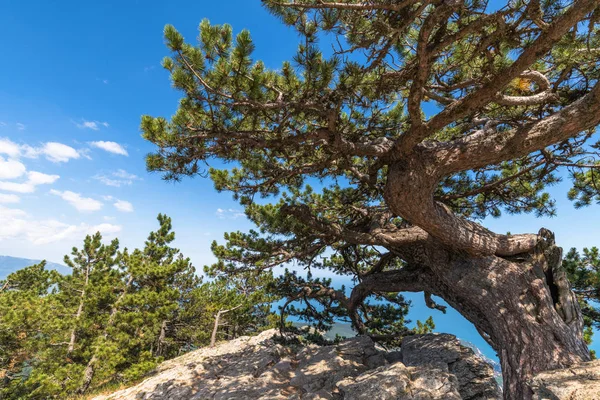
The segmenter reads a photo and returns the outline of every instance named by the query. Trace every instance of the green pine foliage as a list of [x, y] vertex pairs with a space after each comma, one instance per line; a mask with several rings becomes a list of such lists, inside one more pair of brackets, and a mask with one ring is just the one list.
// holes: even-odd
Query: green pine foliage
[[159, 229], [150, 233], [142, 249], [119, 249], [118, 239], [106, 244], [99, 233], [85, 237], [82, 248], [76, 248], [63, 260], [71, 269], [71, 274], [64, 275], [45, 269], [45, 262], [19, 270], [0, 283], [0, 398], [9, 400], [24, 399], [63, 399], [107, 386], [135, 381], [154, 369], [160, 362], [209, 343], [218, 310], [236, 309], [222, 318], [216, 337], [221, 340], [254, 333], [272, 326], [274, 322], [270, 307], [273, 297], [265, 292], [270, 279], [247, 277], [228, 280], [215, 276], [211, 282], [202, 282], [189, 258], [184, 257], [172, 244], [175, 238], [170, 217], [158, 215]]
[[[563, 261], [573, 291], [578, 298], [584, 320], [584, 338], [589, 346], [592, 340], [594, 329], [600, 329], [600, 252], [598, 248], [594, 247], [589, 249], [585, 247], [581, 255], [574, 247], [567, 253]], [[595, 354], [592, 350], [592, 356], [595, 357]]]

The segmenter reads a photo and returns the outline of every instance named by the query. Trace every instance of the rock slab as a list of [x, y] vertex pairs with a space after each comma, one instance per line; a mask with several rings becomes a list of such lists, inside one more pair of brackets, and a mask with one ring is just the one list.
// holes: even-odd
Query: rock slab
[[159, 365], [156, 372], [138, 385], [107, 395], [96, 396], [93, 400], [202, 400], [206, 399], [225, 400], [239, 399], [306, 400], [428, 400], [499, 399], [501, 395], [493, 376], [493, 369], [451, 335], [420, 335], [405, 339], [401, 351], [391, 355], [364, 336], [348, 339], [338, 344], [325, 346], [308, 345], [301, 348], [281, 345], [275, 340], [276, 330], [270, 330], [253, 337], [242, 337], [211, 348], [200, 349]]
[[568, 368], [543, 372], [535, 376], [531, 381], [530, 385], [534, 393], [534, 400], [600, 400], [600, 360], [597, 360], [579, 364]]
[[401, 360], [407, 366], [436, 367], [457, 377], [459, 388], [459, 392], [462, 399], [483, 400], [502, 398], [502, 394], [494, 377], [493, 367], [475, 354], [473, 350], [460, 344], [459, 340], [453, 335], [447, 334], [426, 334], [410, 336], [403, 339], [401, 346]]

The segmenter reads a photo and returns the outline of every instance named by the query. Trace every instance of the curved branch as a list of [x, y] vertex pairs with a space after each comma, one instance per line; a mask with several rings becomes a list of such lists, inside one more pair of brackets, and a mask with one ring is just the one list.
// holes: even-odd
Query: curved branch
[[546, 91], [540, 93], [529, 96], [511, 96], [500, 94], [495, 101], [498, 104], [508, 106], [526, 106], [544, 104], [548, 104], [554, 102], [556, 102], [559, 98], [557, 94], [550, 91]]
[[432, 298], [432, 293], [425, 291], [424, 294], [424, 298], [426, 306], [431, 309], [435, 309], [440, 311], [445, 314], [447, 308], [448, 307], [437, 304]]
[[416, 145], [426, 139], [429, 135], [453, 122], [470, 114], [491, 102], [508, 83], [521, 74], [541, 56], [549, 51], [555, 43], [587, 14], [594, 10], [598, 5], [597, 0], [580, 0], [574, 2], [571, 7], [543, 32], [539, 36], [510, 66], [500, 71], [479, 89], [450, 105], [432, 118], [426, 123], [416, 127], [403, 135], [396, 145], [393, 151], [396, 156], [409, 153]]
[[600, 123], [600, 83], [598, 83], [585, 96], [542, 120], [508, 131], [496, 131], [490, 134], [488, 131], [480, 130], [471, 135], [446, 143], [439, 143], [424, 147], [427, 152], [431, 152], [436, 160], [439, 172], [446, 175], [456, 172], [479, 168], [524, 156], [530, 153], [576, 136], [580, 133], [595, 127]]
[[401, 228], [393, 229], [386, 229], [378, 227], [371, 229], [367, 232], [360, 232], [349, 229], [337, 223], [322, 220], [315, 216], [307, 205], [283, 205], [280, 211], [285, 215], [292, 215], [319, 232], [353, 244], [394, 247], [421, 242], [428, 239], [428, 234], [422, 229], [418, 227]]

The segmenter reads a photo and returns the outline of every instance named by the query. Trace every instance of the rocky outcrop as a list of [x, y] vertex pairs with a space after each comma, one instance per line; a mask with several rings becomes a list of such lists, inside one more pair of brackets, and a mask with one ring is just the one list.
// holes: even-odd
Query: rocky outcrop
[[457, 378], [447, 371], [433, 367], [407, 367], [399, 362], [391, 365], [380, 367], [367, 373], [362, 374], [355, 378], [346, 378], [337, 384], [342, 399], [389, 400], [403, 399], [408, 400], [443, 400], [462, 400], [458, 390], [459, 386]]
[[161, 364], [155, 374], [136, 386], [107, 395], [98, 396], [94, 400], [167, 400], [186, 399], [193, 400], [216, 399], [302, 399], [430, 400], [497, 399], [500, 395], [490, 367], [450, 335], [422, 335], [405, 339], [401, 352], [389, 353], [378, 347], [367, 337], [352, 338], [335, 345], [297, 347], [278, 344], [274, 337], [277, 331], [270, 330], [253, 337], [239, 338], [212, 348], [201, 349]]
[[600, 400], [600, 359], [563, 369], [543, 372], [535, 376], [531, 381], [530, 385], [534, 393], [534, 400]]
[[435, 366], [456, 376], [459, 383], [459, 392], [462, 399], [494, 399], [501, 398], [501, 392], [494, 377], [493, 367], [481, 358], [476, 356], [472, 349], [461, 345], [459, 340], [455, 336], [448, 334], [429, 334], [425, 335], [416, 335], [404, 338], [401, 348], [401, 354], [402, 362], [407, 366]]

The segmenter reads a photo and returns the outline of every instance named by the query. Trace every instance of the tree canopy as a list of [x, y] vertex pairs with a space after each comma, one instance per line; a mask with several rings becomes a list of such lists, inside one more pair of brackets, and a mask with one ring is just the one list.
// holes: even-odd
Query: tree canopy
[[[281, 283], [291, 288], [294, 279], [299, 292], [325, 295], [347, 311], [357, 329], [367, 332], [372, 311], [363, 305], [367, 297], [407, 291], [424, 292], [428, 305], [438, 309], [430, 294], [438, 294], [475, 324], [503, 359], [507, 398], [527, 398], [524, 382], [536, 371], [567, 365], [590, 358], [581, 335], [582, 319], [574, 297], [560, 273], [550, 273], [560, 260], [549, 232], [509, 234], [492, 232], [479, 223], [486, 217], [512, 213], [555, 214], [555, 202], [545, 190], [567, 174], [574, 184], [568, 195], [580, 207], [598, 200], [598, 141], [594, 134], [600, 120], [599, 11], [597, 0], [517, 0], [499, 3], [478, 0], [341, 0], [264, 0], [265, 8], [300, 36], [295, 57], [279, 66], [268, 66], [253, 57], [255, 45], [246, 29], [234, 36], [232, 26], [201, 21], [197, 43], [189, 44], [173, 26], [165, 26], [165, 40], [172, 54], [163, 61], [174, 86], [184, 94], [172, 118], [142, 116], [142, 135], [158, 147], [147, 159], [148, 169], [175, 180], [208, 172], [218, 191], [231, 191], [259, 230], [227, 234], [226, 244], [212, 246], [224, 273], [266, 269], [293, 261], [304, 268], [324, 268], [355, 277], [357, 283], [348, 297], [317, 281], [306, 282], [290, 277]], [[224, 167], [210, 166], [215, 159], [230, 163]], [[512, 315], [505, 324], [500, 316]]]
[[143, 249], [120, 250], [118, 239], [105, 244], [99, 233], [85, 237], [82, 248], [74, 248], [71, 256], [65, 256], [65, 262], [73, 271], [63, 276], [55, 271], [46, 270], [44, 262], [14, 272], [0, 283], [0, 399], [62, 399], [110, 385], [117, 385], [137, 380], [153, 370], [160, 362], [209, 343], [218, 311], [237, 307], [238, 312], [229, 313], [224, 320], [228, 326], [217, 326], [217, 340], [232, 338], [261, 331], [275, 323], [269, 306], [273, 299], [265, 290], [271, 279], [267, 274], [257, 278], [239, 276], [234, 280], [214, 279], [210, 282], [202, 282], [190, 261], [171, 245], [175, 237], [169, 217], [158, 215], [159, 229], [150, 233]]

